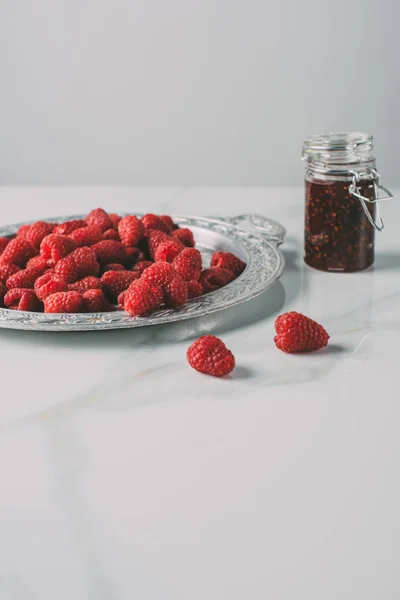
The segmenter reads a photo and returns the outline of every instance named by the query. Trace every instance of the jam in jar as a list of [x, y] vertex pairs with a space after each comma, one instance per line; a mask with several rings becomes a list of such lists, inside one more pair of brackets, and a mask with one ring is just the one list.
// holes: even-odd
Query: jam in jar
[[[334, 133], [310, 137], [304, 141], [302, 158], [306, 163], [305, 188], [305, 262], [312, 267], [325, 271], [348, 272], [362, 270], [372, 265], [374, 260], [374, 245], [375, 229], [379, 230], [383, 229], [378, 202], [392, 197], [389, 191], [379, 184], [379, 177], [372, 152], [373, 146], [372, 136], [364, 133]], [[378, 198], [379, 188], [387, 194], [387, 198]]]

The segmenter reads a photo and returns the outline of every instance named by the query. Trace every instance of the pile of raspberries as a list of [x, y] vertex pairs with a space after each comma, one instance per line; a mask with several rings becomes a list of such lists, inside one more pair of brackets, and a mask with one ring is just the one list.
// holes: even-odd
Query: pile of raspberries
[[89, 213], [87, 217], [58, 224], [39, 221], [31, 225], [22, 225], [15, 236], [0, 238], [0, 306], [15, 310], [57, 313], [103, 312], [117, 309], [126, 311], [132, 316], [146, 316], [163, 305], [175, 308], [184, 305], [188, 300], [216, 290], [228, 284], [240, 275], [247, 265], [241, 260], [229, 252], [214, 252], [210, 267], [203, 269], [201, 254], [195, 247], [193, 234], [188, 228], [179, 228], [168, 215], [145, 214], [141, 219], [133, 215], [122, 217], [97, 208]]

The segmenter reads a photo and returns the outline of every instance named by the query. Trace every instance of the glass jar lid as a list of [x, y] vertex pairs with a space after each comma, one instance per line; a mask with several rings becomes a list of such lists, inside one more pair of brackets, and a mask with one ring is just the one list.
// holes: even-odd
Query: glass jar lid
[[343, 133], [331, 133], [316, 135], [307, 138], [303, 143], [302, 157], [305, 161], [314, 163], [314, 165], [327, 166], [336, 165], [338, 166], [368, 163], [375, 159], [372, 153], [373, 147], [373, 138], [371, 134], [360, 132], [345, 132]]

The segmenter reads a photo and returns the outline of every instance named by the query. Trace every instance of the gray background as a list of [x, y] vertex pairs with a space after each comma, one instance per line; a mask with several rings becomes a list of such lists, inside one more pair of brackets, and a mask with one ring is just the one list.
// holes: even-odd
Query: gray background
[[399, 1], [337, 0], [331, 3], [318, 0], [73, 0], [2, 0], [0, 7], [0, 184], [72, 184], [289, 185], [301, 182], [302, 165], [299, 159], [302, 138], [312, 133], [334, 130], [367, 130], [375, 135], [378, 165], [387, 186], [400, 184], [396, 145], [400, 134], [398, 57], [399, 47], [397, 27], [400, 13]]

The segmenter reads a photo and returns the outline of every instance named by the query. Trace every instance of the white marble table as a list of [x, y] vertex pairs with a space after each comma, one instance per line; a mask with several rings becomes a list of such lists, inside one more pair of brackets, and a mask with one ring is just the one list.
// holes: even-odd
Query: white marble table
[[[129, 331], [54, 334], [0, 330], [1, 382], [0, 425], [0, 600], [398, 600], [400, 592], [399, 380], [400, 292], [399, 205], [394, 202], [385, 205], [386, 230], [377, 237], [377, 262], [372, 270], [354, 275], [326, 274], [313, 271], [302, 264], [302, 189], [253, 189], [1, 188], [0, 197], [2, 223], [63, 213], [83, 212], [100, 205], [110, 210], [148, 211], [210, 215], [257, 211], [283, 222], [289, 232], [283, 249], [288, 263], [282, 280], [261, 299], [207, 319]], [[299, 310], [324, 323], [332, 338], [327, 351], [304, 356], [288, 356], [274, 349], [272, 324], [279, 311]], [[194, 335], [210, 331], [218, 333], [235, 353], [238, 367], [229, 381], [199, 375], [187, 366], [184, 354]]]

